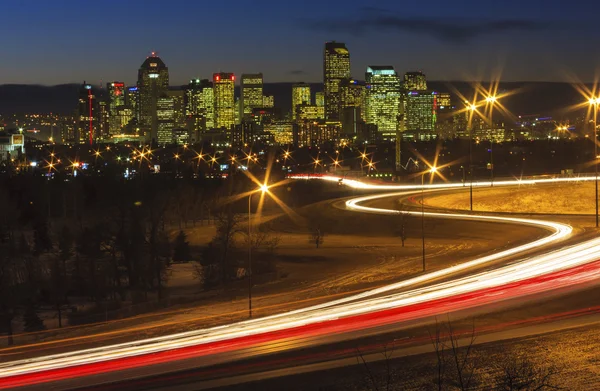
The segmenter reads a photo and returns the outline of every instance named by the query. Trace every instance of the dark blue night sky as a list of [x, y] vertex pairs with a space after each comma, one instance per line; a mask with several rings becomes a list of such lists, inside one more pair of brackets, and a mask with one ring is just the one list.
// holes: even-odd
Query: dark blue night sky
[[326, 40], [344, 41], [350, 50], [353, 77], [363, 78], [366, 65], [393, 65], [399, 72], [422, 70], [433, 80], [488, 80], [492, 71], [500, 68], [503, 80], [569, 81], [574, 78], [591, 82], [600, 68], [600, 29], [593, 18], [599, 14], [600, 6], [596, 1], [523, 0], [485, 1], [410, 1], [306, 0], [302, 1], [244, 0], [218, 1], [190, 0], [105, 0], [101, 1], [41, 0], [6, 0], [2, 5], [0, 32], [0, 83], [36, 83], [48, 85], [86, 80], [94, 83], [111, 80], [135, 81], [138, 68], [150, 51], [156, 50], [170, 69], [171, 84], [183, 84], [193, 77], [208, 78], [215, 71], [242, 73], [264, 72], [265, 82], [292, 81], [321, 81], [322, 47]]

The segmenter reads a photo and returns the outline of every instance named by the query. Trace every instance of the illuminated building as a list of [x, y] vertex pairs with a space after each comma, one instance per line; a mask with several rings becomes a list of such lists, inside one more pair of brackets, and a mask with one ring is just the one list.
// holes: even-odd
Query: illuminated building
[[111, 136], [109, 135], [110, 117], [109, 108], [106, 102], [102, 101], [98, 101], [98, 133], [94, 135], [95, 140], [100, 140], [107, 139]]
[[301, 105], [296, 107], [296, 119], [299, 121], [310, 120], [314, 121], [315, 120], [320, 120], [324, 119], [324, 106], [308, 105]]
[[315, 105], [324, 107], [325, 103], [324, 103], [325, 101], [324, 92], [316, 92], [315, 95]]
[[146, 141], [154, 140], [158, 141], [158, 126], [157, 107], [158, 99], [164, 95], [168, 90], [169, 84], [169, 74], [168, 69], [163, 61], [153, 52], [151, 56], [146, 59], [139, 69], [138, 74], [138, 85], [140, 97], [140, 107], [139, 111], [140, 115], [139, 122], [141, 134], [145, 136]]
[[406, 132], [414, 137], [422, 140], [435, 138], [435, 129], [437, 105], [437, 92], [425, 91], [411, 91], [407, 93], [406, 110]]
[[140, 107], [139, 100], [140, 99], [139, 88], [136, 86], [132, 87], [127, 87], [125, 93], [125, 105], [129, 106], [132, 110], [133, 116], [139, 123], [139, 111]]
[[274, 96], [272, 95], [265, 95], [267, 96], [263, 96], [263, 103], [262, 107], [265, 108], [271, 108], [275, 107], [274, 100]]
[[201, 83], [201, 79], [191, 79], [185, 91], [185, 115], [187, 116], [200, 115], [200, 103], [202, 96]]
[[174, 101], [173, 97], [166, 94], [162, 94], [164, 95], [158, 98], [156, 107], [157, 125], [157, 136], [156, 141], [159, 145], [163, 146], [172, 142], [173, 136], [173, 131], [175, 128], [175, 124], [174, 117], [175, 119]]
[[264, 132], [268, 132], [272, 134], [274, 143], [281, 145], [292, 145], [294, 142], [294, 133], [296, 125], [292, 122], [284, 121], [275, 121], [272, 123], [264, 126]]
[[235, 76], [231, 73], [215, 73], [213, 76], [213, 87], [214, 109], [214, 128], [224, 128], [229, 130], [235, 123], [235, 101], [234, 94]]
[[253, 109], [251, 120], [254, 124], [263, 125], [273, 122], [279, 115], [279, 110], [275, 108], [268, 108], [262, 107], [264, 108], [257, 108]]
[[292, 119], [296, 119], [296, 110], [298, 106], [303, 105], [311, 105], [311, 92], [310, 85], [305, 83], [299, 83], [292, 86]]
[[263, 98], [263, 76], [262, 72], [257, 74], [241, 74], [240, 91], [240, 121], [249, 119], [254, 108], [264, 107]]
[[185, 128], [185, 90], [170, 90], [165, 94], [173, 99], [173, 109], [174, 113], [173, 116], [174, 128]]
[[357, 134], [359, 125], [363, 120], [363, 116], [366, 98], [366, 83], [351, 79], [345, 79], [340, 83], [341, 105], [340, 120], [342, 124], [342, 133], [346, 135], [353, 135]]
[[451, 99], [451, 94], [446, 92], [439, 92], [437, 96], [437, 103], [438, 109], [447, 109], [452, 108]]
[[213, 90], [212, 83], [207, 79], [192, 79], [188, 85], [185, 92], [185, 105], [186, 127], [192, 136], [192, 140], [196, 141], [200, 140], [200, 133], [212, 128], [213, 126], [213, 115], [214, 109]]
[[409, 72], [405, 73], [404, 78], [404, 86], [403, 86], [406, 91], [423, 91], [427, 90], [426, 76], [422, 72], [418, 71], [416, 72]]
[[91, 85], [84, 82], [79, 90], [79, 94], [77, 114], [77, 124], [73, 142], [78, 143], [91, 143], [93, 139], [97, 139], [99, 131], [99, 105]]
[[108, 111], [109, 117], [109, 125], [108, 134], [116, 134], [120, 133], [121, 129], [121, 123], [120, 119], [117, 114], [117, 107], [125, 105], [125, 87], [123, 82], [114, 81], [107, 83], [107, 87], [109, 103], [109, 107]]
[[25, 136], [21, 134], [2, 134], [0, 137], [0, 161], [7, 161], [13, 158], [16, 158], [20, 155], [25, 155]]
[[185, 129], [179, 128], [177, 128], [172, 130], [172, 142], [180, 145], [189, 143], [190, 139], [188, 131]]
[[341, 81], [350, 77], [350, 61], [349, 52], [344, 43], [332, 42], [325, 43], [324, 52], [324, 62], [323, 66], [324, 74], [324, 95], [325, 117], [328, 120], [336, 121], [340, 119], [340, 106], [341, 102], [340, 85]]
[[298, 123], [298, 130], [297, 143], [298, 147], [314, 146], [313, 147], [321, 146], [326, 144], [337, 145], [339, 142], [341, 134], [341, 123], [338, 121], [326, 121], [323, 120], [319, 121], [305, 121]]
[[129, 124], [129, 122], [133, 119], [134, 115], [133, 109], [129, 106], [126, 105], [117, 107], [117, 117], [119, 121], [119, 130], [118, 134], [123, 133], [123, 129]]
[[380, 133], [389, 136], [395, 136], [398, 129], [401, 103], [401, 81], [396, 72], [392, 66], [368, 66], [366, 73], [366, 108], [365, 123], [376, 124]]

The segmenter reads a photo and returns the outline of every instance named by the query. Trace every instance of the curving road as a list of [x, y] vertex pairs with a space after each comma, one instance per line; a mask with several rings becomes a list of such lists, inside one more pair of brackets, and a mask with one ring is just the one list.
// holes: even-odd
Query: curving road
[[[242, 358], [313, 346], [337, 339], [352, 338], [367, 334], [372, 330], [404, 322], [413, 322], [436, 315], [495, 303], [499, 301], [530, 295], [595, 280], [600, 276], [600, 238], [595, 238], [555, 249], [550, 248], [571, 235], [572, 229], [569, 225], [541, 220], [496, 216], [433, 212], [425, 212], [427, 217], [523, 224], [544, 228], [550, 233], [541, 239], [448, 268], [352, 296], [318, 305], [285, 313], [207, 329], [97, 348], [4, 363], [0, 364], [0, 389], [20, 386], [47, 387], [50, 381], [57, 388], [70, 388], [138, 378], [237, 361]], [[346, 185], [362, 189], [379, 190], [396, 190], [395, 192], [361, 197], [347, 201], [346, 208], [360, 212], [396, 215], [397, 211], [366, 206], [367, 203], [389, 197], [404, 196], [421, 188], [413, 186], [368, 185], [357, 181], [343, 180]], [[461, 184], [425, 185], [428, 190], [434, 191], [464, 186]], [[495, 186], [520, 185], [525, 181], [494, 181]], [[575, 180], [571, 178], [526, 181], [532, 183]], [[503, 259], [503, 266], [491, 268], [481, 268]], [[325, 180], [338, 181], [336, 177], [320, 177]], [[594, 178], [577, 178], [576, 180], [589, 180]]]

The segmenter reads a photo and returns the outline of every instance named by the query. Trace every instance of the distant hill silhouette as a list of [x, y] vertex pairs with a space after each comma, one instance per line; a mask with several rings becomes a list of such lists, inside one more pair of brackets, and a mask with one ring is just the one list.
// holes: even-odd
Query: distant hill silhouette
[[[503, 105], [511, 112], [516, 115], [551, 115], [559, 118], [565, 116], [565, 109], [584, 100], [570, 84], [566, 83], [538, 82], [508, 82], [500, 84], [500, 91], [520, 91], [502, 100]], [[51, 86], [6, 84], [0, 86], [0, 114], [25, 113], [45, 113], [52, 112], [60, 114], [72, 114], [77, 104], [79, 84], [67, 84]], [[291, 109], [291, 87], [293, 83], [265, 83], [263, 92], [268, 95], [274, 95], [277, 106], [282, 108], [284, 112]], [[428, 85], [430, 89], [453, 93], [453, 103], [458, 105], [459, 101], [456, 91], [468, 98], [472, 95], [471, 82], [452, 82], [430, 81]], [[313, 92], [322, 91], [323, 87], [318, 83], [310, 83]], [[103, 89], [98, 93], [102, 96], [106, 91]], [[240, 90], [236, 87], [236, 96]]]

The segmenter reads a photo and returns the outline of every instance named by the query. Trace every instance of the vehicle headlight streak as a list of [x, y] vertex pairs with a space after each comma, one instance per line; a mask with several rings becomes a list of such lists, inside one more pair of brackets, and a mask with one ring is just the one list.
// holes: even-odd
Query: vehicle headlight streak
[[[426, 216], [434, 217], [531, 225], [550, 230], [552, 234], [532, 242], [444, 269], [341, 299], [289, 312], [211, 328], [125, 343], [4, 363], [0, 363], [0, 379], [15, 376], [142, 355], [221, 341], [232, 340], [243, 337], [294, 328], [301, 326], [416, 304], [499, 286], [562, 270], [600, 259], [600, 238], [591, 240], [555, 251], [531, 257], [496, 269], [417, 288], [424, 283], [500, 259], [534, 249], [569, 236], [573, 230], [570, 226], [554, 222], [520, 218], [449, 213], [425, 212]], [[360, 197], [345, 202], [348, 209], [361, 212], [394, 215], [399, 211], [367, 207], [359, 204], [372, 200], [410, 194], [405, 191]], [[385, 186], [366, 185], [356, 181], [343, 180], [345, 184], [358, 188], [389, 189]], [[425, 185], [432, 190], [463, 186], [463, 184], [446, 184], [442, 185]], [[392, 186], [396, 190], [405, 190], [421, 188]], [[549, 182], [554, 180], [536, 180], [531, 183]], [[334, 177], [320, 177], [326, 180], [340, 180]], [[523, 184], [524, 181], [514, 181], [510, 184]], [[421, 215], [420, 211], [407, 213]], [[497, 186], [504, 182], [493, 182]]]

